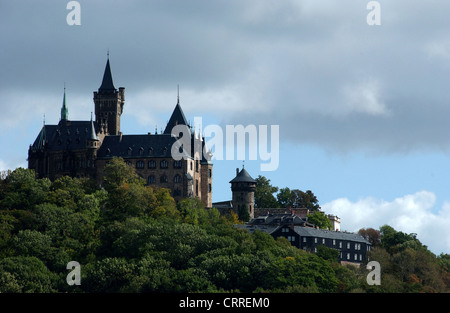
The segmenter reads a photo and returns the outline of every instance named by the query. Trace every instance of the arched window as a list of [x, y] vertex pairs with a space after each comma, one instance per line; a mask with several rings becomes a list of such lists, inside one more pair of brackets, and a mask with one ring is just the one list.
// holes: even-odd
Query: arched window
[[164, 169], [167, 168], [168, 168], [168, 162], [166, 160], [162, 160], [160, 163], [160, 168]]
[[169, 182], [168, 181], [168, 179], [166, 175], [162, 175], [160, 178], [160, 182], [163, 183]]
[[156, 162], [154, 160], [150, 160], [149, 162], [148, 160], [148, 167], [149, 169], [153, 169], [156, 168]]
[[136, 162], [136, 168], [138, 169], [142, 169], [146, 166], [145, 165], [144, 161], [140, 160]]
[[174, 183], [181, 183], [182, 179], [180, 175], [178, 175], [178, 174], [174, 176]]
[[155, 182], [155, 177], [154, 175], [150, 175], [149, 177], [148, 175], [147, 183], [150, 184], [154, 184]]
[[183, 168], [182, 167], [182, 161], [180, 160], [177, 161], [176, 159], [174, 162], [174, 168], [179, 169]]

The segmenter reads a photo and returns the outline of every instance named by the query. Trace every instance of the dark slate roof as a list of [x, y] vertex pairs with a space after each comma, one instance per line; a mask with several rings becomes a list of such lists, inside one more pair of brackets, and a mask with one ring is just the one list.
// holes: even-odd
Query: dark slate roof
[[[172, 157], [171, 153], [172, 145], [176, 142], [177, 138], [173, 137], [169, 134], [149, 134], [145, 135], [110, 135], [105, 137], [101, 146], [97, 154], [97, 158], [102, 159], [108, 159], [114, 157], [130, 158], [147, 157]], [[200, 140], [191, 135], [191, 150], [194, 149], [194, 142], [200, 142]], [[192, 150], [191, 153], [186, 153], [186, 158], [191, 158], [193, 154]], [[203, 154], [202, 162], [208, 162]], [[204, 140], [200, 143], [204, 144]]]
[[176, 139], [176, 138], [166, 134], [155, 134], [153, 135], [118, 135], [106, 136], [103, 141], [102, 145], [97, 154], [98, 159], [105, 158], [120, 157], [125, 158], [148, 157], [171, 157], [171, 148]]
[[244, 168], [243, 168], [234, 179], [230, 181], [230, 183], [241, 182], [245, 182], [256, 183], [256, 179], [255, 181]]
[[271, 225], [260, 225], [242, 224], [235, 224], [234, 227], [240, 229], [244, 229], [252, 233], [257, 230], [270, 234], [271, 234], [279, 228], [281, 226]]
[[301, 225], [306, 226], [313, 227], [313, 224], [309, 223], [306, 218], [299, 217], [299, 216], [287, 213], [285, 214], [272, 214], [260, 216], [253, 219], [249, 222], [258, 225], [262, 225], [260, 224], [269, 225]]
[[186, 125], [189, 127], [188, 123], [181, 107], [179, 103], [180, 102], [178, 102], [170, 118], [164, 131], [164, 134], [171, 134], [173, 128], [177, 125]]
[[88, 121], [62, 121], [57, 125], [44, 125], [32, 146], [32, 149], [39, 150], [44, 148], [50, 151], [71, 150], [86, 149], [86, 140], [91, 138], [92, 127], [97, 128], [96, 122]]
[[116, 89], [114, 86], [112, 76], [109, 59], [108, 58], [107, 62], [103, 78], [102, 83], [99, 89], [99, 91], [115, 91]]
[[345, 240], [370, 244], [370, 243], [361, 236], [355, 233], [352, 233], [336, 231], [320, 229], [306, 227], [294, 226], [294, 231], [303, 237], [310, 237], [327, 238], [332, 239]]

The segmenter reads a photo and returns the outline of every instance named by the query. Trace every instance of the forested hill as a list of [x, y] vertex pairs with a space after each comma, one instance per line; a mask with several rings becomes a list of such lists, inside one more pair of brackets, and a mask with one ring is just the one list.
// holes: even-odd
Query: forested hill
[[[369, 258], [381, 264], [381, 285], [368, 285], [366, 279], [368, 272], [364, 264], [359, 268], [342, 266], [335, 261], [333, 252], [322, 248], [316, 255], [291, 246], [286, 239], [274, 240], [271, 236], [260, 232], [251, 233], [232, 227], [239, 221], [236, 215], [220, 216], [216, 209], [205, 210], [198, 199], [187, 199], [176, 204], [166, 189], [148, 187], [122, 159], [114, 159], [106, 168], [104, 187], [99, 189], [91, 180], [62, 177], [53, 182], [46, 179], [36, 179], [33, 171], [20, 168], [2, 175], [0, 182], [0, 292], [22, 293], [85, 292], [264, 292], [448, 292], [450, 284], [450, 255], [435, 256], [413, 236], [401, 233], [387, 226], [382, 227]], [[68, 265], [73, 260], [80, 265], [81, 281], [77, 284], [68, 284]]]

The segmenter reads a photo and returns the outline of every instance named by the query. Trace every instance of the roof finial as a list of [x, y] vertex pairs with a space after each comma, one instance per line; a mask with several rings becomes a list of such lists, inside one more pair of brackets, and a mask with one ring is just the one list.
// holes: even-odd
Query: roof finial
[[180, 102], [179, 91], [179, 85], [177, 85], [177, 104], [181, 103]]
[[242, 166], [244, 170], [245, 167], [245, 160], [243, 160], [243, 165]]
[[109, 57], [110, 53], [108, 48], [107, 53], [107, 57], [109, 61]]
[[43, 119], [43, 124], [45, 127], [45, 114], [44, 112]]

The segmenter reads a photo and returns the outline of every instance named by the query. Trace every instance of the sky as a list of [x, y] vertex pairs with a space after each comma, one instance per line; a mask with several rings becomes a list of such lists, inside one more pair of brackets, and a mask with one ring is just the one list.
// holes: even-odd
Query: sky
[[[202, 119], [202, 131], [209, 125], [232, 125], [279, 126], [279, 137], [272, 133], [279, 147], [271, 152], [279, 156], [278, 166], [272, 171], [263, 171], [261, 165], [266, 163], [258, 143], [258, 159], [250, 159], [250, 146], [242, 146], [247, 152], [244, 162], [236, 153], [233, 158], [214, 159], [213, 201], [231, 200], [230, 180], [235, 177], [235, 169], [244, 166], [255, 179], [259, 174], [269, 179], [274, 186], [313, 191], [325, 213], [341, 217], [341, 229], [351, 231], [388, 224], [401, 232], [412, 233], [435, 254], [450, 253], [450, 139], [450, 92], [450, 18], [450, 2], [446, 0], [423, 1], [403, 0], [378, 2], [378, 12], [364, 0], [245, 0], [164, 0], [158, 1], [116, 0], [79, 1], [79, 15], [68, 1], [57, 0], [49, 1], [0, 0], [0, 166], [0, 170], [27, 167], [27, 150], [37, 136], [45, 119], [46, 124], [58, 124], [65, 85], [70, 120], [89, 120], [94, 107], [93, 94], [100, 86], [108, 51], [115, 87], [125, 87], [126, 100], [120, 130], [125, 134], [143, 134], [164, 128], [176, 104], [179, 85], [180, 103], [188, 120]], [[79, 25], [69, 25], [68, 17], [79, 17]], [[370, 14], [378, 18], [379, 24], [367, 22]]]

